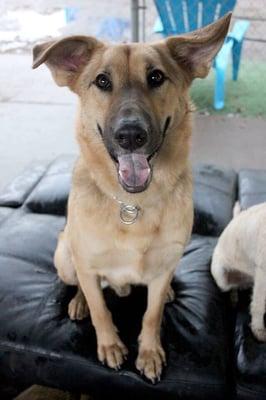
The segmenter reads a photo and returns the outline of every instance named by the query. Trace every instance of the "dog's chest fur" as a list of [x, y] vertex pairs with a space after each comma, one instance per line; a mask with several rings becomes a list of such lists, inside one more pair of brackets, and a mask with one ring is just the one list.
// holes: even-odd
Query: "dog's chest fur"
[[[80, 265], [86, 265], [87, 271], [82, 270], [82, 274], [91, 272], [105, 278], [113, 285], [120, 286], [127, 284], [147, 284], [156, 276], [168, 269], [172, 269], [182, 253], [190, 235], [192, 222], [192, 203], [188, 201], [186, 196], [182, 202], [175, 193], [165, 202], [156, 202], [153, 206], [142, 209], [141, 215], [133, 225], [124, 225], [121, 221], [119, 215], [119, 204], [111, 199], [105, 204], [93, 201], [83, 203], [79, 194], [78, 199], [78, 208], [75, 199], [75, 193], [71, 200], [71, 207], [68, 222], [71, 246], [76, 268]], [[74, 231], [76, 235], [71, 235]], [[81, 262], [78, 261], [81, 256]]]

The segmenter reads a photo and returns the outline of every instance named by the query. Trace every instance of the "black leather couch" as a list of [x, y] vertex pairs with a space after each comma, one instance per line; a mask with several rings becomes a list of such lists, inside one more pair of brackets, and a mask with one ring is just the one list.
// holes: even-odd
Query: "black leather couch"
[[0, 196], [0, 383], [5, 384], [22, 385], [26, 386], [34, 383], [82, 392], [88, 392], [96, 399], [131, 399], [135, 398], [188, 400], [249, 399], [259, 400], [266, 399], [266, 345], [256, 341], [249, 328], [249, 293], [243, 293], [236, 308], [232, 307], [227, 294], [222, 294], [214, 283], [209, 271], [211, 256], [218, 237], [231, 218], [234, 201], [239, 198], [242, 209], [266, 200], [266, 171], [245, 170], [238, 175], [233, 171], [204, 165], [194, 168], [195, 192], [195, 220], [192, 239], [185, 252], [172, 283], [176, 296], [175, 300], [166, 306], [162, 326], [162, 338], [168, 362], [160, 382], [154, 385], [143, 378], [136, 370], [134, 364], [137, 354], [137, 338], [146, 301], [146, 289], [138, 286], [128, 298], [118, 298], [111, 289], [106, 289], [105, 296], [123, 340], [130, 350], [129, 357], [121, 370], [117, 372], [103, 366], [97, 361], [95, 333], [89, 318], [81, 322], [71, 322], [67, 314], [68, 303], [76, 288], [65, 286], [58, 278], [52, 261], [58, 234], [65, 224], [66, 204], [70, 186], [71, 172], [74, 160], [72, 156], [63, 156], [48, 164], [34, 164], [5, 189]]

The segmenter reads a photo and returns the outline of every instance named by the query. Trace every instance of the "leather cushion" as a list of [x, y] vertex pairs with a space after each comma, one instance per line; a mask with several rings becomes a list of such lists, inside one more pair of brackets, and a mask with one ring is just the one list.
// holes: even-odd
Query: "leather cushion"
[[222, 168], [211, 165], [199, 165], [193, 169], [194, 185], [194, 223], [193, 232], [203, 235], [219, 236], [230, 221], [232, 217], [232, 210], [236, 200], [237, 180], [237, 174], [231, 169]]
[[36, 162], [31, 164], [19, 175], [8, 185], [1, 191], [0, 196], [0, 206], [6, 206], [15, 208], [21, 206], [29, 194], [42, 177], [45, 172], [47, 168], [47, 163]]
[[0, 371], [4, 379], [31, 384], [36, 383], [68, 389], [88, 392], [96, 398], [105, 398], [111, 394], [116, 398], [133, 398], [140, 396], [152, 399], [224, 399], [230, 389], [229, 379], [231, 365], [229, 361], [230, 343], [228, 336], [228, 316], [230, 312], [226, 305], [224, 297], [218, 290], [209, 273], [209, 263], [216, 240], [212, 238], [195, 236], [187, 248], [176, 274], [173, 286], [177, 298], [166, 306], [162, 326], [162, 336], [167, 355], [168, 363], [160, 383], [153, 385], [140, 376], [134, 366], [137, 350], [137, 340], [146, 303], [146, 289], [137, 287], [128, 298], [118, 298], [109, 288], [105, 293], [106, 299], [122, 338], [130, 349], [130, 354], [128, 360], [121, 370], [117, 372], [103, 366], [97, 361], [95, 333], [89, 318], [81, 322], [71, 322], [67, 315], [67, 306], [76, 289], [64, 285], [58, 278], [52, 261], [58, 234], [64, 225], [65, 219], [54, 215], [30, 214], [21, 209], [14, 212], [0, 227], [0, 311]]
[[241, 209], [246, 209], [252, 206], [266, 201], [266, 170], [245, 169], [240, 171], [239, 176], [239, 200]]
[[238, 398], [242, 400], [266, 400], [266, 343], [259, 342], [253, 335], [250, 326], [250, 314], [249, 312], [251, 296], [251, 291], [240, 292], [240, 298], [238, 304], [236, 325], [235, 334], [235, 350], [236, 358], [237, 380], [237, 390]]
[[50, 164], [42, 178], [38, 183], [28, 198], [26, 202], [27, 207], [33, 212], [60, 215], [66, 215], [66, 206], [71, 184], [72, 171], [75, 159], [75, 157], [71, 155], [64, 155], [57, 158]]
[[4, 220], [13, 212], [13, 208], [9, 207], [0, 207], [0, 224], [3, 223]]

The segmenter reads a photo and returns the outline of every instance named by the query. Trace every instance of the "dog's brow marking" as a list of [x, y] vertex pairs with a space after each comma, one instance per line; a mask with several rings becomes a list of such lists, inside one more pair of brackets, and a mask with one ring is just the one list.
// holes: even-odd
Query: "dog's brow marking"
[[130, 46], [126, 45], [125, 48], [125, 53], [127, 57], [127, 61], [129, 64], [129, 60], [131, 51]]
[[130, 76], [130, 59], [131, 51], [130, 46], [126, 46], [126, 54], [127, 60], [128, 72], [128, 76]]
[[152, 71], [154, 69], [154, 65], [153, 65], [150, 63], [148, 63], [146, 67], [147, 72]]
[[111, 71], [110, 67], [106, 66], [108, 67], [105, 67], [101, 72], [100, 70], [98, 74], [104, 74], [109, 76], [110, 78], [111, 76], [111, 74], [110, 69]]

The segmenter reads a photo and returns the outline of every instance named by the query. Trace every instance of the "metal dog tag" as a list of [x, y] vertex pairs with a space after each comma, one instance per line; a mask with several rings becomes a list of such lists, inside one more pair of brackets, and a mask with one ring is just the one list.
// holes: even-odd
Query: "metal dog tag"
[[122, 223], [129, 225], [135, 223], [139, 215], [140, 208], [137, 206], [127, 205], [123, 203], [121, 204], [120, 205], [120, 219]]

